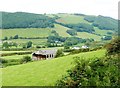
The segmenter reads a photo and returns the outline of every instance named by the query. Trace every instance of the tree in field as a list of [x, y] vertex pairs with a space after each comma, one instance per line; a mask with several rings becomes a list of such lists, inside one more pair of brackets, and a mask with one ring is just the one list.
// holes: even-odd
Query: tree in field
[[14, 39], [18, 39], [19, 37], [20, 36], [16, 35], [12, 38]]
[[32, 46], [32, 42], [30, 41], [28, 42], [27, 43], [27, 48], [33, 47]]
[[6, 48], [4, 49], [9, 48], [9, 43], [8, 42], [4, 42], [2, 46], [2, 48]]
[[22, 63], [26, 63], [32, 60], [30, 56], [24, 56], [22, 60], [21, 61]]
[[8, 37], [5, 36], [3, 40], [8, 40]]
[[58, 49], [55, 57], [60, 57], [64, 55], [63, 50], [59, 49], [59, 51]]

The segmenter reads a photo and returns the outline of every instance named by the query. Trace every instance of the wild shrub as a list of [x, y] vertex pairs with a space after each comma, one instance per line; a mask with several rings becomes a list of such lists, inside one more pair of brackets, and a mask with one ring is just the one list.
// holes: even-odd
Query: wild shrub
[[118, 73], [118, 68], [116, 64], [117, 62], [117, 58], [113, 57], [115, 58], [110, 57], [96, 58], [89, 59], [89, 60], [84, 58], [76, 57], [75, 58], [75, 67], [72, 69], [67, 71], [68, 74], [61, 79], [57, 81], [56, 85], [59, 86], [64, 86], [74, 88], [78, 88], [82, 86], [118, 86], [118, 81], [119, 81], [118, 77], [120, 77]]
[[112, 40], [106, 47], [107, 51], [107, 55], [111, 55], [120, 53], [120, 38], [119, 38]]
[[32, 60], [33, 59], [29, 56], [25, 56], [21, 59], [21, 63], [26, 63]]
[[59, 51], [58, 49], [55, 57], [59, 57], [64, 56], [63, 50], [61, 49], [59, 49]]

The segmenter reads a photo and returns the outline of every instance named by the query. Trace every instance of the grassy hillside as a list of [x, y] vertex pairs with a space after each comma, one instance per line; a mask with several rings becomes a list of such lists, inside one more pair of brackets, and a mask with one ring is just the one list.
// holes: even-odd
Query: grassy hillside
[[53, 59], [51, 60], [37, 61], [25, 64], [13, 66], [10, 66], [2, 69], [3, 73], [3, 86], [22, 86], [20, 85], [25, 86], [50, 86], [54, 85], [56, 81], [62, 77], [62, 75], [65, 75], [67, 70], [71, 68], [72, 66], [73, 68], [73, 64], [71, 64], [73, 61], [73, 57], [78, 56], [82, 58], [83, 57], [85, 57], [87, 59], [95, 57], [101, 57], [105, 55], [105, 50], [97, 50], [99, 51], [95, 51], [83, 53], [72, 55], [62, 57]]
[[101, 36], [99, 36], [97, 35], [84, 32], [78, 32], [77, 35], [77, 37], [85, 39], [90, 38], [92, 38], [96, 41], [100, 41], [101, 40]]
[[6, 37], [4, 36], [10, 37], [11, 36], [15, 36], [17, 34], [22, 37], [30, 37], [28, 38], [35, 37], [48, 37], [46, 36], [50, 35], [51, 31], [49, 28], [24, 28], [26, 29], [20, 28], [21, 29], [18, 28], [16, 29], [8, 29], [2, 30], [2, 38]]
[[[15, 27], [10, 27], [7, 29], [3, 29], [2, 32], [2, 39], [6, 40], [2, 42], [8, 41], [9, 43], [12, 42], [16, 43], [18, 44], [17, 48], [22, 48], [28, 41], [32, 41], [33, 45], [33, 47], [40, 46], [40, 47], [47, 46], [47, 37], [54, 34], [50, 33], [54, 30], [55, 30], [56, 34], [59, 34], [59, 36], [64, 37], [76, 37], [84, 39], [89, 39], [91, 38], [95, 40], [96, 41], [101, 41], [101, 38], [104, 36], [109, 36], [109, 38], [112, 38], [113, 34], [112, 36], [112, 33], [116, 32], [113, 30], [117, 28], [115, 27], [117, 22], [116, 22], [117, 20], [110, 18], [102, 16], [91, 16], [79, 14], [66, 14], [68, 13], [62, 14], [46, 14], [40, 15], [42, 14], [38, 14], [24, 13], [19, 12], [15, 13], [5, 13], [5, 17], [4, 21], [9, 23], [8, 19], [9, 17], [12, 22], [12, 24], [8, 26], [15, 26], [17, 23], [17, 26]], [[29, 26], [33, 24], [35, 25], [47, 25], [44, 27], [38, 27], [34, 28], [30, 27], [22, 27], [15, 28], [19, 25], [22, 25], [21, 22], [25, 24], [26, 23], [28, 22]], [[14, 39], [14, 36], [17, 35], [20, 37], [18, 39]], [[42, 22], [40, 21], [37, 24], [35, 20], [43, 20]], [[105, 21], [107, 25], [106, 27], [106, 25], [101, 22]], [[52, 24], [55, 25], [52, 27], [48, 27]], [[75, 34], [76, 35], [72, 35], [74, 30]], [[11, 48], [15, 48], [17, 47], [9, 47]], [[113, 28], [111, 29], [109, 31], [109, 28]], [[73, 31], [70, 33], [71, 29]], [[27, 38], [32, 38], [30, 39], [25, 39]], [[11, 37], [12, 35], [12, 39], [10, 39]], [[27, 14], [28, 15], [28, 19], [27, 16]], [[8, 17], [8, 18], [6, 17], [7, 15]], [[20, 18], [17, 17], [21, 16], [20, 17]], [[22, 38], [22, 39], [20, 38], [21, 36]], [[23, 18], [25, 18], [26, 16], [26, 19]], [[15, 22], [16, 24], [13, 23]], [[110, 27], [108, 26], [111, 25]], [[32, 39], [35, 38], [37, 39]], [[33, 20], [34, 22], [32, 22]], [[29, 23], [30, 21], [30, 25]], [[35, 22], [35, 24], [33, 23]], [[72, 24], [72, 28], [71, 26]], [[104, 28], [105, 26], [105, 30]], [[43, 16], [43, 19], [42, 18]], [[17, 21], [19, 22], [16, 22]]]
[[67, 37], [71, 37], [71, 35], [69, 35], [66, 31], [70, 29], [68, 28], [58, 24], [55, 24], [55, 28], [52, 28], [52, 30], [55, 30], [60, 36]]
[[70, 14], [58, 14], [56, 15], [62, 18], [59, 19], [55, 21], [60, 22], [67, 24], [71, 24], [82, 23], [90, 23], [84, 20], [84, 16], [78, 16]]

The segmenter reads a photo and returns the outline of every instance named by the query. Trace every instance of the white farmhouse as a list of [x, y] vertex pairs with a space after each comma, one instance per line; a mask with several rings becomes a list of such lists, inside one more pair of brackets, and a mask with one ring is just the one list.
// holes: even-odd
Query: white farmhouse
[[90, 48], [88, 46], [84, 45], [80, 48], [85, 49]]

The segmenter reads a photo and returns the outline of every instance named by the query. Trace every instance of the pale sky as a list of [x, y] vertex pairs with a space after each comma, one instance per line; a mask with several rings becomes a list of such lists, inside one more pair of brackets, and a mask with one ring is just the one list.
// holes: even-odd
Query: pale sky
[[0, 0], [0, 11], [15, 12], [22, 12], [20, 11], [24, 12], [39, 13], [39, 14], [48, 13], [48, 14], [51, 13], [80, 13], [88, 15], [98, 15], [109, 16], [117, 19], [118, 17], [118, 1], [120, 0]]

